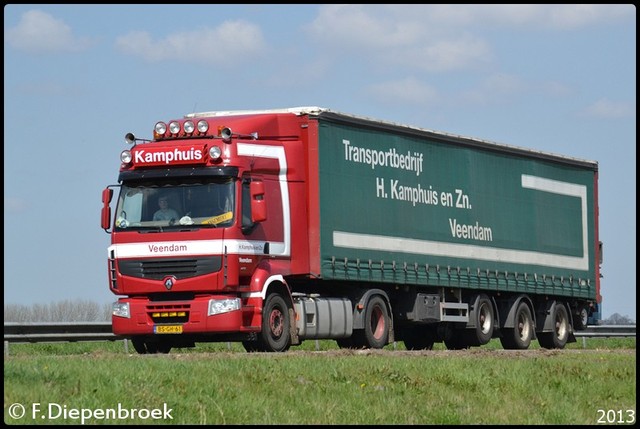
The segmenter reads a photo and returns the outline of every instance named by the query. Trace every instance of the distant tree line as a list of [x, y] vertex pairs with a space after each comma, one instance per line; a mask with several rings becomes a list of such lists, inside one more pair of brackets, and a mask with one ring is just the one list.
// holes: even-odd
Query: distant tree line
[[[13, 304], [4, 304], [4, 322], [23, 323], [50, 322], [111, 322], [112, 303], [100, 304], [91, 301], [81, 300], [66, 300], [64, 301], [46, 304], [34, 304], [29, 306]], [[602, 320], [601, 324], [606, 325], [632, 325], [636, 323], [635, 319], [615, 313], [607, 319]]]
[[45, 304], [33, 304], [28, 306], [16, 304], [4, 304], [4, 322], [23, 323], [58, 322], [111, 322], [112, 304], [99, 304], [91, 301], [81, 300], [64, 300], [64, 301]]

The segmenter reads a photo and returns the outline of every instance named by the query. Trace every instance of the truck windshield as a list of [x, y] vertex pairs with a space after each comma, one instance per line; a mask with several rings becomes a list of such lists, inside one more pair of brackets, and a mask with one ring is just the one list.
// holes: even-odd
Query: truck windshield
[[144, 183], [140, 182], [132, 183], [123, 183], [116, 209], [115, 230], [133, 229], [153, 229], [169, 227], [183, 228], [190, 225], [197, 227], [224, 227], [233, 224], [235, 209], [235, 181], [230, 178], [217, 178], [202, 182], [198, 182]]

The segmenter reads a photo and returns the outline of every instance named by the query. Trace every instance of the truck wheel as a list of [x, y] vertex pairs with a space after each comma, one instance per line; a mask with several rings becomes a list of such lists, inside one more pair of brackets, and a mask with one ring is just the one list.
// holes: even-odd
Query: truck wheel
[[[141, 338], [133, 337], [135, 338], [131, 338], [131, 342], [134, 348], [138, 354], [156, 354], [159, 350], [158, 343], [150, 341], [145, 341]], [[163, 350], [161, 353], [165, 353]], [[168, 351], [165, 352], [168, 353]], [[169, 349], [170, 351], [170, 346]]]
[[367, 303], [365, 311], [364, 330], [364, 348], [382, 349], [388, 342], [390, 321], [386, 305], [384, 299], [379, 296], [373, 296]]
[[528, 348], [532, 340], [534, 328], [530, 309], [525, 302], [520, 302], [514, 316], [514, 328], [503, 328], [503, 334], [500, 340], [504, 349], [519, 349], [523, 350]]
[[491, 300], [484, 294], [479, 297], [477, 307], [475, 313], [475, 325], [473, 343], [479, 345], [487, 344], [493, 338], [494, 324], [495, 319], [494, 316], [494, 311]]
[[290, 337], [289, 328], [290, 324], [288, 307], [284, 298], [280, 294], [274, 293], [267, 297], [264, 304], [262, 319], [262, 331], [258, 342], [260, 346], [264, 346], [264, 351], [271, 352], [283, 352], [289, 349], [290, 345]]
[[554, 306], [554, 328], [552, 332], [543, 332], [538, 335], [538, 341], [541, 347], [548, 349], [560, 349], [564, 348], [568, 340], [569, 332], [569, 319], [567, 311], [564, 305], [557, 303]]
[[170, 353], [172, 346], [169, 342], [165, 341], [162, 341], [157, 344], [157, 353], [166, 354]]
[[405, 328], [403, 333], [404, 337], [403, 341], [407, 350], [432, 350], [435, 340], [435, 334], [432, 328], [424, 326], [414, 326]]
[[443, 341], [445, 345], [448, 350], [460, 350], [467, 349], [471, 346], [468, 340], [467, 333], [465, 330], [453, 330], [450, 336], [446, 337]]
[[335, 339], [336, 343], [340, 349], [354, 349], [359, 347], [356, 344], [356, 343], [352, 337], [348, 337], [350, 338], [345, 338]]
[[577, 313], [573, 317], [573, 325], [576, 330], [584, 330], [587, 328], [589, 315], [588, 310], [585, 306], [579, 306]]
[[265, 351], [264, 349], [259, 342], [254, 340], [255, 341], [246, 340], [248, 341], [242, 341], [242, 344], [246, 351], [250, 353], [255, 352], [260, 352]]
[[145, 342], [141, 339], [139, 338], [131, 338], [131, 342], [134, 348], [138, 354], [148, 354]]

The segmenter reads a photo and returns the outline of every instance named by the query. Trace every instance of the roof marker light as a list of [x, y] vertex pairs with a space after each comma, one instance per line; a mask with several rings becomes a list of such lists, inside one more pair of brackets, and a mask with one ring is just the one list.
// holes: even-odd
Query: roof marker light
[[169, 130], [171, 134], [178, 134], [180, 131], [180, 125], [177, 121], [173, 121], [169, 123]]
[[163, 122], [157, 122], [154, 128], [154, 137], [157, 138], [161, 138], [165, 136], [167, 129], [167, 125]]
[[208, 122], [204, 120], [200, 120], [197, 124], [197, 128], [199, 133], [203, 134], [207, 132], [209, 128], [209, 126]]

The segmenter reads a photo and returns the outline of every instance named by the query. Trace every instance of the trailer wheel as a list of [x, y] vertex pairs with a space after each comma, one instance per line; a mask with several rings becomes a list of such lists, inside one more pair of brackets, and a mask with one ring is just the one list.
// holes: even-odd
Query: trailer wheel
[[499, 338], [504, 349], [519, 349], [523, 350], [528, 348], [532, 340], [534, 328], [530, 309], [525, 302], [520, 302], [514, 316], [514, 328], [503, 328], [503, 335]]
[[478, 298], [477, 307], [475, 310], [475, 329], [473, 330], [474, 338], [472, 338], [474, 344], [481, 345], [487, 344], [493, 338], [494, 324], [495, 319], [494, 314], [494, 310], [491, 301], [487, 296], [483, 294]]
[[404, 329], [403, 335], [404, 335], [403, 341], [407, 350], [432, 350], [435, 340], [435, 334], [433, 328], [425, 326], [412, 326]]
[[288, 307], [284, 298], [279, 293], [274, 293], [269, 295], [265, 301], [262, 318], [262, 331], [258, 343], [258, 347], [264, 346], [264, 351], [271, 352], [283, 352], [289, 349], [290, 345], [290, 339], [289, 328], [290, 324]]
[[541, 347], [548, 349], [560, 349], [564, 348], [568, 340], [570, 327], [568, 314], [565, 306], [560, 303], [556, 303], [553, 308], [554, 316], [554, 327], [552, 332], [543, 332], [538, 335], [538, 341]]
[[576, 330], [585, 330], [587, 327], [589, 314], [588, 309], [584, 306], [580, 306], [577, 312], [573, 318], [573, 325]]
[[387, 344], [389, 336], [389, 331], [390, 321], [385, 302], [383, 298], [379, 296], [373, 296], [367, 303], [365, 310], [364, 327], [363, 336], [365, 348], [381, 349]]

